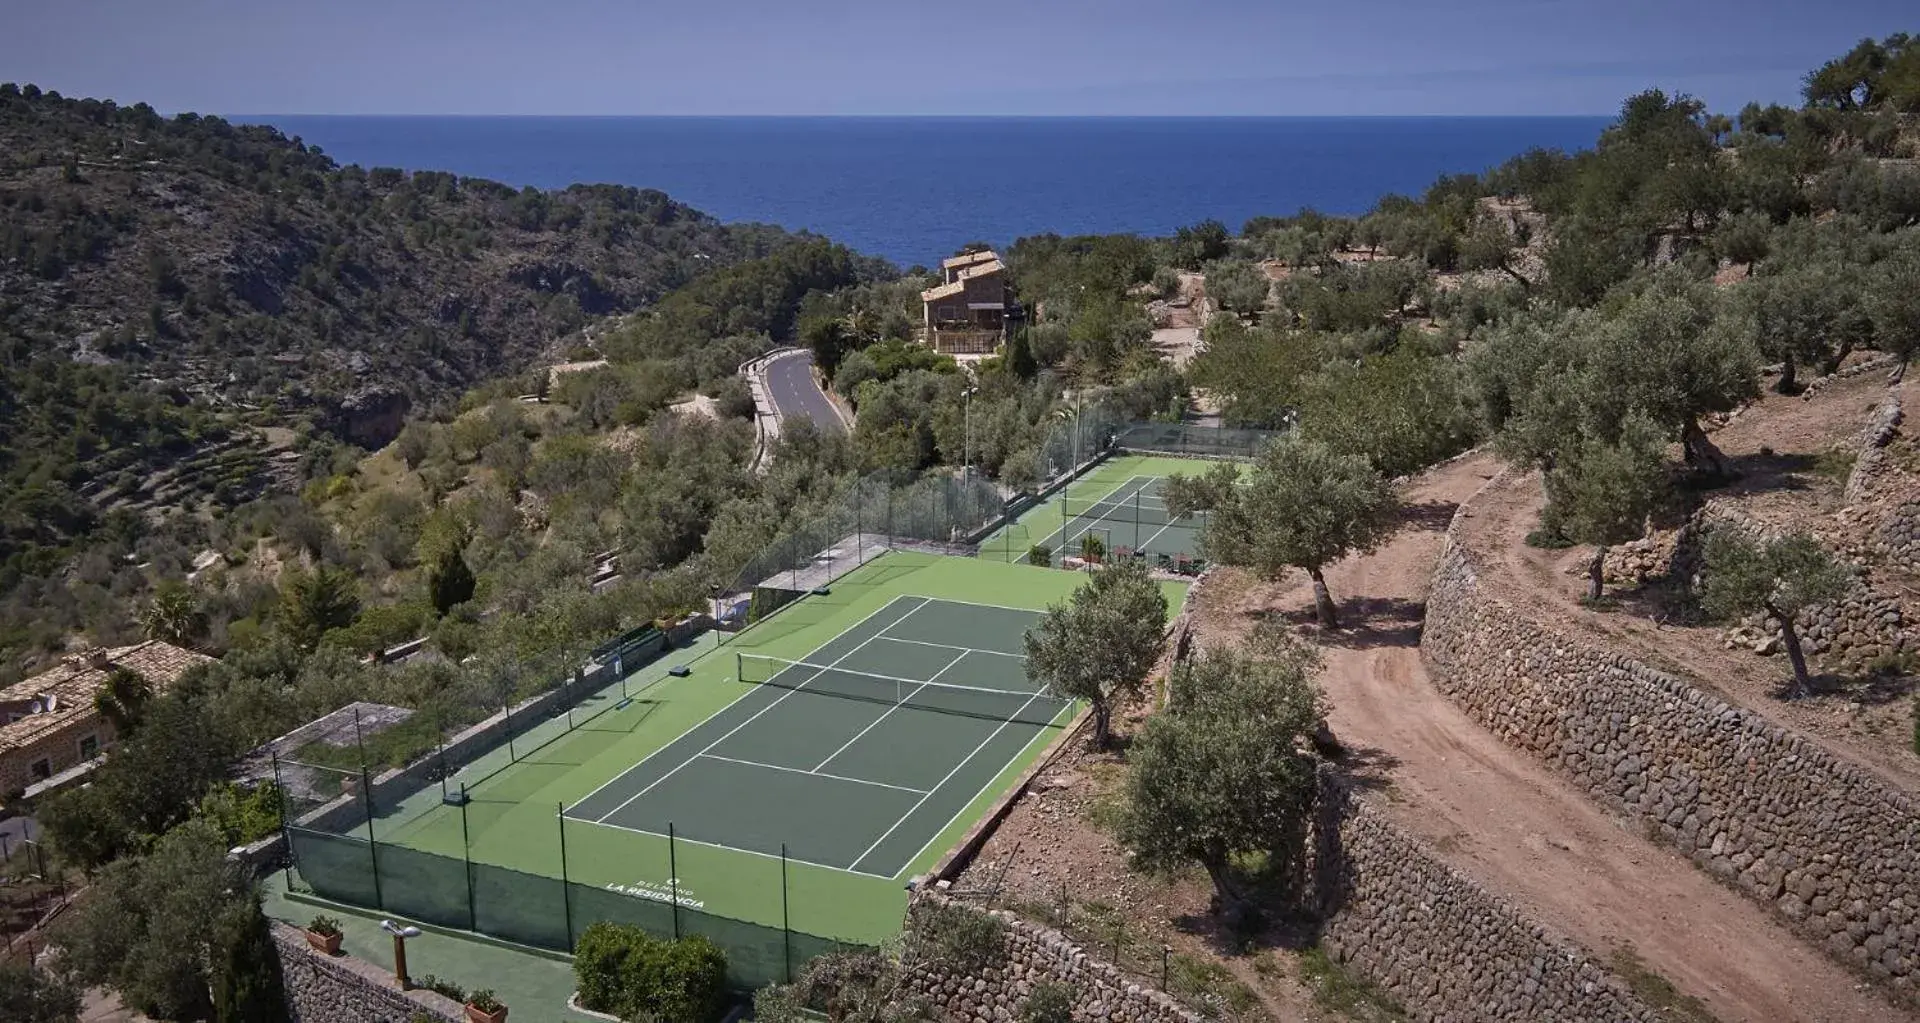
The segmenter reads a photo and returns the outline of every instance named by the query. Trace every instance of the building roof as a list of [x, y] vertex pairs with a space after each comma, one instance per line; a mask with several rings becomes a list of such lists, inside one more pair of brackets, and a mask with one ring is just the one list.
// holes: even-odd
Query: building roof
[[143, 676], [156, 692], [163, 691], [188, 670], [213, 659], [159, 640], [119, 648], [89, 651], [67, 657], [59, 666], [0, 690], [0, 706], [10, 706], [16, 714], [27, 704], [34, 710], [10, 724], [0, 724], [0, 753], [24, 748], [95, 713], [95, 694], [104, 686], [110, 669], [123, 666]]
[[941, 264], [942, 270], [968, 266], [990, 260], [998, 263], [1000, 258], [993, 250], [983, 250], [978, 252], [965, 254], [944, 259]]
[[957, 279], [951, 283], [940, 285], [922, 292], [923, 301], [933, 301], [958, 295], [964, 292], [966, 282], [1001, 272], [1006, 268], [996, 257], [989, 263], [969, 267], [961, 271]]

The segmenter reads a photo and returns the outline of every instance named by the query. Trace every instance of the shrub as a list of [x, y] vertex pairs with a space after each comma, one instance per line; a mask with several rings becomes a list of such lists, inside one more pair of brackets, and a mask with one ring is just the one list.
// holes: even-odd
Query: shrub
[[1043, 982], [1034, 986], [1022, 1010], [1021, 1023], [1071, 1023], [1072, 1017], [1073, 991], [1065, 985], [1051, 982]]
[[973, 974], [998, 964], [1004, 953], [1006, 924], [999, 917], [957, 905], [930, 903], [915, 909], [913, 928], [919, 954], [948, 964], [959, 972]]
[[335, 918], [324, 915], [316, 915], [309, 923], [306, 929], [315, 934], [323, 936], [336, 936], [342, 933], [339, 921]]
[[480, 989], [473, 992], [468, 996], [466, 1004], [484, 1013], [491, 1013], [499, 1011], [503, 1006], [491, 989]]
[[1049, 567], [1052, 562], [1052, 551], [1049, 546], [1042, 544], [1036, 544], [1031, 546], [1026, 556], [1026, 560], [1029, 564], [1042, 567]]
[[456, 1002], [465, 1002], [468, 997], [466, 990], [457, 983], [429, 974], [417, 978], [414, 982], [417, 987], [433, 991]]
[[636, 928], [604, 922], [593, 923], [582, 935], [575, 949], [575, 973], [581, 1004], [592, 1011], [613, 1013], [625, 1018], [649, 1014], [664, 1019], [697, 1023], [719, 1019], [727, 1009], [725, 954], [703, 935], [672, 941], [657, 939]]

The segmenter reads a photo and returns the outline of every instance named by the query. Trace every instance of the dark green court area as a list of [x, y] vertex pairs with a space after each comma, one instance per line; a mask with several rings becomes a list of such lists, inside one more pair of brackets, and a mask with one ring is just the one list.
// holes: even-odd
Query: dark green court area
[[1162, 493], [1163, 477], [1135, 476], [1095, 499], [1066, 498], [1063, 513], [1067, 521], [1046, 542], [1058, 558], [1079, 557], [1086, 536], [1098, 537], [1107, 561], [1135, 560], [1165, 571], [1195, 574], [1205, 565], [1198, 557], [1200, 535], [1205, 525], [1205, 512], [1176, 520], [1168, 511]]
[[566, 810], [567, 818], [614, 828], [756, 853], [879, 877], [896, 878], [1043, 731], [1063, 726], [1073, 710], [1070, 702], [1037, 690], [1024, 673], [1023, 636], [1039, 616], [1032, 611], [903, 595], [795, 662], [739, 653], [738, 678], [758, 686]]

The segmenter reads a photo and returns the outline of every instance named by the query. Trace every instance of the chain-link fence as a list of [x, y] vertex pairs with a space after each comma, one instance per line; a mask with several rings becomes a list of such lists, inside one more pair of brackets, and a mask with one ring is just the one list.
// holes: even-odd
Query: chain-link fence
[[[829, 951], [860, 947], [860, 943], [829, 938], [794, 925], [786, 916], [791, 894], [785, 857], [764, 869], [777, 872], [777, 882], [761, 879], [773, 923], [752, 922], [713, 912], [694, 893], [697, 884], [679, 876], [688, 870], [671, 866], [679, 858], [669, 830], [658, 874], [665, 882], [627, 885], [580, 880], [573, 872], [566, 844], [599, 825], [555, 815], [550, 861], [539, 874], [475, 860], [463, 850], [460, 856], [440, 854], [359, 835], [341, 835], [290, 825], [287, 835], [299, 889], [330, 900], [390, 913], [414, 921], [475, 932], [533, 947], [570, 953], [588, 925], [602, 921], [634, 926], [663, 939], [705, 935], [727, 953], [730, 984], [743, 991], [788, 981], [809, 959]], [[636, 858], [644, 860], [662, 844], [654, 841], [654, 849], [637, 849]], [[714, 888], [742, 879], [713, 876]]]
[[952, 545], [966, 543], [969, 537], [1004, 517], [1007, 505], [997, 486], [981, 477], [941, 473], [919, 476], [881, 471], [856, 480], [826, 510], [795, 523], [776, 540], [747, 559], [722, 588], [725, 593], [751, 595], [748, 620], [759, 620], [799, 594], [825, 585], [887, 550], [914, 544]]
[[659, 659], [670, 647], [664, 632], [644, 625], [592, 648], [585, 660], [563, 653], [534, 659], [482, 661], [469, 666], [455, 685], [413, 710], [366, 704], [349, 705], [269, 745], [260, 773], [270, 772], [286, 798], [286, 820], [320, 832], [354, 834], [376, 821], [389, 832], [431, 812], [462, 786], [475, 787], [564, 737], [586, 727], [607, 712], [623, 706], [642, 685], [634, 673]]
[[1116, 434], [1113, 444], [1116, 449], [1129, 452], [1150, 454], [1159, 453], [1221, 459], [1253, 459], [1263, 445], [1283, 435], [1285, 431], [1205, 426], [1176, 422], [1135, 422], [1128, 425]]

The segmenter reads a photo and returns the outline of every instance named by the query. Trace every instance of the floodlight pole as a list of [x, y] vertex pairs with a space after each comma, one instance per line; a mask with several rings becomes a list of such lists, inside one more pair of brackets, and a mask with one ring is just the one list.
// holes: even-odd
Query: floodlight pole
[[963, 405], [963, 480], [969, 483], [971, 478], [970, 453], [970, 399], [977, 392], [977, 387], [969, 387], [962, 391]]
[[477, 918], [474, 903], [474, 883], [472, 863], [470, 855], [470, 836], [468, 818], [468, 802], [466, 785], [463, 781], [460, 788], [461, 796], [459, 803], [461, 818], [463, 843], [462, 847], [467, 893], [467, 903], [469, 911], [469, 930], [477, 932]]

